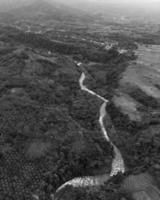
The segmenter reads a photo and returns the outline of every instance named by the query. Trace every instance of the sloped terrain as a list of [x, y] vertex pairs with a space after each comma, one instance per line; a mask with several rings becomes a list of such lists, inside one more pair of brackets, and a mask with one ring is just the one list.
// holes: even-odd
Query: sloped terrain
[[[69, 188], [63, 197], [75, 199], [81, 198], [94, 199], [92, 198], [124, 199], [131, 200], [133, 196], [137, 200], [148, 198], [157, 200], [159, 179], [159, 113], [158, 109], [159, 105], [158, 98], [149, 97], [147, 92], [132, 86], [132, 80], [135, 76], [137, 79], [136, 83], [139, 84], [138, 80], [144, 80], [144, 84], [148, 83], [146, 77], [151, 75], [155, 78], [154, 69], [149, 70], [149, 66], [142, 68], [134, 66], [130, 64], [138, 61], [131, 62], [132, 57], [125, 55], [111, 54], [111, 59], [106, 63], [100, 64], [85, 64], [83, 68], [78, 68], [70, 57], [55, 53], [50, 56], [39, 51], [38, 48], [34, 49], [26, 47], [22, 44], [18, 46], [14, 42], [14, 47], [10, 47], [9, 43], [5, 43], [6, 47], [1, 47], [0, 70], [0, 114], [1, 124], [0, 157], [1, 182], [0, 193], [2, 199], [33, 199], [35, 194], [39, 195], [41, 199], [49, 199], [51, 196], [60, 185], [75, 177], [109, 173], [113, 156], [113, 151], [109, 144], [105, 141], [101, 133], [98, 122], [99, 110], [101, 103], [98, 99], [80, 90], [78, 81], [81, 74], [81, 70], [85, 70], [88, 75], [86, 82], [87, 86], [111, 101], [107, 108], [108, 114], [106, 118], [106, 128], [111, 139], [121, 151], [129, 174], [121, 175], [112, 179], [103, 187], [85, 190]], [[130, 174], [140, 174], [144, 171], [152, 175], [157, 182], [154, 187], [151, 180], [148, 184], [144, 177], [140, 175], [130, 176]], [[129, 188], [137, 185], [137, 179], [139, 183], [138, 189], [144, 185], [152, 191], [152, 196], [147, 197], [146, 190], [138, 192]], [[150, 102], [156, 101], [156, 105]], [[153, 79], [154, 84], [157, 79]], [[141, 176], [138, 180], [136, 176]], [[132, 72], [130, 77], [130, 69]], [[127, 80], [131, 82], [124, 82]]]
[[[111, 162], [114, 156], [110, 145], [104, 138], [98, 122], [100, 105], [103, 103], [94, 96], [80, 90], [79, 81], [82, 70], [86, 75], [85, 86], [109, 100], [106, 110], [105, 126], [111, 140], [121, 152], [126, 166], [126, 173], [117, 175], [100, 187], [88, 188], [84, 189], [69, 187], [60, 199], [81, 199], [134, 200], [141, 200], [145, 198], [151, 200], [158, 200], [159, 196], [160, 176], [160, 164], [159, 159], [160, 143], [159, 130], [160, 126], [159, 91], [159, 46], [137, 45], [132, 37], [120, 34], [116, 35], [107, 33], [103, 34], [97, 33], [114, 28], [119, 32], [123, 27], [110, 23], [107, 28], [95, 23], [89, 23], [93, 20], [88, 16], [75, 12], [67, 7], [51, 6], [43, 2], [36, 2], [35, 4], [11, 11], [14, 23], [4, 24], [0, 27], [0, 157], [0, 199], [13, 199], [17, 200], [26, 199], [30, 200], [39, 198], [43, 200], [53, 199], [53, 194], [57, 188], [69, 180], [76, 177], [104, 175], [108, 177], [111, 167]], [[112, 39], [117, 46], [109, 49], [104, 48], [108, 45], [104, 41]], [[75, 63], [84, 63], [78, 67]]]
[[70, 58], [57, 55], [49, 58], [39, 54], [30, 49], [22, 47], [10, 49], [6, 52], [1, 54], [0, 63], [0, 109], [1, 129], [0, 152], [1, 159], [0, 164], [0, 191], [1, 199], [32, 199], [32, 194], [39, 193], [42, 199], [49, 198], [49, 195], [54, 192], [56, 188], [66, 181], [74, 177], [88, 174], [93, 175], [96, 173], [103, 173], [110, 170], [110, 163], [112, 152], [111, 148], [99, 134], [99, 127], [97, 121], [100, 102], [86, 94], [82, 94], [79, 88], [78, 81], [80, 74], [79, 70]]
[[[144, 50], [141, 55], [142, 49], [141, 47], [135, 51], [138, 56], [135, 61], [130, 61], [125, 58], [127, 62], [120, 62], [120, 57], [116, 58], [110, 62], [103, 64], [92, 64], [86, 65], [87, 72], [89, 72], [91, 76], [88, 83], [91, 88], [107, 98], [109, 98], [111, 102], [107, 108], [108, 114], [109, 114], [106, 120], [106, 127], [109, 132], [109, 135], [114, 144], [118, 146], [122, 153], [127, 169], [131, 174], [140, 174], [145, 171], [149, 173], [160, 183], [159, 175], [160, 171], [159, 158], [159, 149], [160, 139], [159, 130], [160, 126], [159, 115], [159, 93], [160, 95], [159, 86], [159, 69], [158, 65], [159, 61], [157, 46], [156, 48], [157, 55], [153, 55], [158, 58], [146, 63], [147, 56]], [[155, 188], [155, 194], [153, 193], [154, 189], [151, 182], [150, 190], [148, 187], [148, 190], [153, 192], [150, 196], [147, 191], [140, 191], [133, 195], [134, 199], [138, 200], [145, 199], [159, 199], [159, 190], [157, 194]], [[135, 180], [131, 183], [131, 187], [138, 184], [138, 180], [137, 175], [135, 175]], [[151, 56], [153, 52], [154, 46], [152, 46], [150, 51], [146, 51]], [[140, 184], [143, 182], [140, 177]], [[92, 79], [93, 77], [96, 81], [96, 83]], [[115, 62], [117, 58], [119, 62]], [[113, 123], [109, 123], [111, 119]], [[144, 185], [147, 182], [144, 180]], [[125, 190], [128, 190], [127, 185]], [[134, 190], [129, 192], [134, 193]]]
[[[129, 145], [127, 150], [128, 155], [130, 151], [129, 149], [135, 149], [131, 154], [135, 156], [136, 160], [135, 164], [132, 163], [131, 166], [137, 168], [139, 167], [139, 165], [143, 168], [153, 168], [159, 164], [159, 131], [157, 131], [159, 124], [159, 109], [160, 103], [159, 76], [160, 78], [158, 63], [159, 63], [158, 50], [156, 56], [154, 53], [154, 59], [146, 62], [146, 60], [153, 52], [154, 46], [150, 47], [149, 45], [142, 53], [143, 46], [138, 48], [137, 53], [138, 57], [136, 61], [131, 63], [125, 71], [122, 76], [119, 83], [120, 83], [115, 95], [114, 94], [113, 99], [115, 110], [119, 110], [123, 116], [124, 119], [123, 124], [119, 121], [118, 117], [114, 116], [114, 114], [111, 114], [113, 117], [118, 128], [118, 130], [124, 130], [133, 135], [132, 138], [134, 144], [133, 148]], [[129, 158], [129, 154], [127, 157]]]
[[[159, 75], [159, 71], [158, 62], [159, 64], [158, 50], [157, 46], [155, 47], [157, 54], [153, 57], [158, 58], [146, 63], [146, 59], [153, 54], [154, 46], [148, 46], [143, 53], [140, 53], [144, 47], [140, 47], [136, 51], [137, 59], [132, 61], [125, 58], [125, 62], [119, 61], [123, 58], [119, 57], [119, 56], [110, 62], [103, 64], [99, 64], [87, 65], [86, 68], [91, 75], [96, 81], [96, 83], [91, 80], [89, 84], [91, 88], [107, 98], [110, 98], [111, 102], [107, 110], [116, 129], [117, 134], [110, 135], [111, 139], [120, 146], [121, 151], [124, 152], [124, 157], [129, 168], [137, 170], [146, 170], [159, 165], [159, 130], [158, 132], [159, 124], [159, 108], [160, 104]], [[106, 126], [109, 127], [108, 122], [106, 122]]]

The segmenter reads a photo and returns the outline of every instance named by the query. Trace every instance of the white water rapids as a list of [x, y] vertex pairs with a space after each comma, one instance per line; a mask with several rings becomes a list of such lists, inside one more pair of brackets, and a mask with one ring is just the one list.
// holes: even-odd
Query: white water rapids
[[53, 199], [57, 200], [59, 199], [58, 194], [61, 193], [61, 192], [65, 187], [70, 185], [73, 187], [78, 187], [95, 186], [101, 185], [108, 181], [111, 177], [118, 174], [118, 172], [124, 173], [125, 171], [125, 167], [123, 159], [121, 154], [118, 148], [111, 142], [104, 125], [104, 119], [106, 115], [106, 107], [108, 102], [109, 102], [108, 100], [89, 89], [84, 85], [84, 81], [86, 77], [84, 72], [83, 72], [80, 77], [79, 82], [81, 90], [85, 91], [97, 97], [103, 101], [103, 103], [100, 109], [100, 113], [99, 122], [101, 129], [105, 139], [113, 146], [115, 156], [112, 162], [112, 165], [110, 174], [106, 174], [97, 176], [92, 176], [75, 178], [65, 183], [57, 189], [54, 197], [56, 197]]
[[106, 115], [106, 108], [107, 104], [109, 101], [103, 97], [102, 97], [91, 90], [90, 90], [83, 84], [85, 79], [85, 75], [83, 72], [82, 74], [79, 81], [81, 89], [91, 94], [96, 96], [100, 99], [104, 101], [100, 109], [100, 114], [99, 121], [102, 132], [106, 140], [112, 145], [114, 149], [115, 157], [112, 162], [112, 166], [110, 176], [116, 175], [119, 172], [124, 173], [125, 171], [125, 167], [123, 159], [121, 154], [117, 147], [111, 142], [104, 125], [104, 119]]

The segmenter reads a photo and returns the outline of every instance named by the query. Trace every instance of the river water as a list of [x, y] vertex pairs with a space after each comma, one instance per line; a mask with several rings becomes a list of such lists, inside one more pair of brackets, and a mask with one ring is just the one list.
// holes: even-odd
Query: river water
[[[101, 185], [108, 181], [111, 177], [117, 175], [119, 172], [124, 173], [125, 171], [125, 166], [124, 161], [122, 157], [121, 153], [117, 147], [113, 144], [109, 137], [107, 132], [105, 128], [104, 121], [106, 114], [107, 114], [106, 111], [107, 104], [109, 101], [103, 97], [91, 90], [87, 88], [84, 84], [84, 82], [86, 78], [86, 76], [84, 72], [83, 71], [79, 80], [79, 83], [81, 90], [85, 91], [94, 96], [95, 96], [103, 101], [103, 102], [100, 108], [99, 117], [99, 122], [104, 138], [110, 143], [113, 148], [114, 152], [114, 157], [112, 161], [111, 170], [110, 174], [106, 174], [98, 176], [94, 176], [82, 177], [75, 178], [65, 183], [56, 190], [55, 196], [55, 200], [59, 200], [58, 195], [65, 187], [70, 185], [73, 187], [80, 187], [82, 188], [88, 186], [96, 186]], [[77, 66], [80, 66], [80, 64], [77, 64]]]

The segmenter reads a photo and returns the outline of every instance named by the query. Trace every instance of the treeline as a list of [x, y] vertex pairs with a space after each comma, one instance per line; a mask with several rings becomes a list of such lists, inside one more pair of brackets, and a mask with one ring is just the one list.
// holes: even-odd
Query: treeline
[[[83, 60], [97, 62], [105, 63], [117, 57], [119, 54], [116, 48], [113, 48], [107, 51], [102, 48], [98, 47], [84, 47], [79, 44], [76, 45], [72, 43], [60, 42], [53, 41], [49, 39], [44, 36], [33, 33], [25, 33], [21, 31], [12, 28], [8, 28], [10, 29], [8, 31], [5, 29], [6, 34], [3, 36], [2, 40], [4, 41], [17, 42], [23, 44], [28, 45], [32, 47], [42, 49], [53, 52], [57, 52], [61, 54], [72, 55], [77, 56], [81, 56]], [[8, 32], [11, 29], [12, 31]]]
[[119, 46], [126, 49], [131, 50], [137, 49], [137, 46], [135, 42], [136, 42], [134, 38], [127, 35], [125, 35], [121, 33], [122, 34], [118, 33], [113, 33], [108, 36], [109, 38], [110, 39], [118, 42], [118, 46]]
[[116, 33], [109, 35], [109, 38], [113, 40], [118, 41], [119, 46], [129, 49], [137, 49], [137, 46], [136, 41], [137, 43], [152, 45], [159, 45], [160, 43], [160, 39], [159, 32], [155, 32], [157, 33], [141, 33], [141, 36], [139, 37], [131, 37], [127, 35]]
[[[96, 170], [102, 170], [104, 167], [109, 170], [112, 157], [112, 149], [110, 145], [104, 141], [103, 136], [100, 135], [95, 122], [98, 118], [95, 113], [95, 108], [99, 111], [97, 100], [93, 101], [91, 96], [86, 97], [84, 92], [81, 96], [78, 83], [79, 73], [73, 62], [64, 57], [59, 57], [60, 62], [53, 63], [45, 59], [39, 59], [39, 55], [35, 60], [31, 60], [27, 52], [23, 51], [16, 56], [12, 53], [1, 57], [1, 72], [0, 80], [1, 84], [0, 91], [0, 108], [1, 132], [5, 141], [3, 145], [9, 144], [18, 153], [14, 155], [14, 160], [18, 161], [17, 164], [22, 161], [18, 156], [23, 157], [24, 161], [17, 170], [16, 165], [12, 166], [11, 161], [6, 158], [3, 152], [0, 152], [4, 164], [1, 168], [3, 173], [7, 168], [7, 173], [11, 171], [17, 174], [18, 179], [21, 179], [21, 171], [23, 170], [24, 177], [21, 183], [24, 189], [24, 198], [28, 199], [25, 195], [25, 191], [34, 191], [35, 185], [46, 198], [58, 188], [62, 184], [68, 180], [77, 176], [94, 175]], [[28, 172], [23, 168], [31, 162], [33, 176], [26, 176]], [[13, 183], [12, 177], [7, 176], [7, 180], [3, 177], [3, 181]], [[14, 199], [23, 199], [16, 196], [17, 191], [13, 193]], [[25, 65], [24, 58], [31, 62], [29, 65]], [[34, 177], [37, 172], [38, 179]], [[26, 186], [27, 182], [31, 183]], [[8, 164], [5, 163], [6, 159]]]
[[136, 38], [136, 42], [143, 44], [150, 45], [160, 45], [160, 39], [159, 32], [151, 34], [144, 33], [143, 32], [142, 37]]
[[49, 51], [53, 51], [64, 54], [72, 54], [77, 53], [79, 52], [79, 48], [78, 48], [72, 44], [70, 44], [52, 41], [48, 39], [37, 34], [31, 33], [24, 33], [22, 32], [18, 34], [14, 34], [9, 37], [12, 39], [14, 39], [14, 41], [33, 46], [33, 47], [45, 49]]

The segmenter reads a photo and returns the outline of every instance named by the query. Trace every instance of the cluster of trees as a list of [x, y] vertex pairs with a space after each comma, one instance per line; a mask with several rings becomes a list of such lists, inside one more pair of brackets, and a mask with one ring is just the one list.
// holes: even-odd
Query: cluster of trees
[[[6, 41], [22, 43], [23, 44], [36, 48], [44, 49], [48, 51], [52, 51], [57, 52], [61, 54], [71, 55], [78, 56], [82, 56], [83, 61], [84, 60], [96, 62], [105, 63], [109, 61], [114, 59], [119, 56], [119, 54], [116, 48], [112, 48], [108, 51], [107, 51], [100, 47], [96, 46], [91, 46], [86, 42], [85, 46], [80, 43], [74, 44], [72, 43], [53, 41], [48, 38], [44, 36], [33, 33], [25, 33], [21, 31], [17, 31], [16, 29], [13, 29], [12, 32], [8, 33], [2, 37], [2, 40]], [[132, 42], [131, 41], [132, 46], [134, 46]], [[130, 47], [129, 47], [129, 49], [134, 49]], [[126, 41], [126, 37], [125, 40], [123, 41]], [[128, 42], [127, 45], [129, 46]]]
[[135, 58], [134, 54], [130, 55], [123, 54], [121, 55], [113, 52], [117, 50], [115, 49], [111, 50], [112, 53], [114, 53], [110, 55], [112, 55], [108, 61], [107, 63], [95, 64], [89, 65], [87, 66], [86, 64], [86, 68], [89, 73], [92, 77], [93, 80], [88, 81], [88, 87], [105, 97], [110, 99], [114, 93], [114, 91], [117, 87], [118, 89], [120, 79], [122, 74], [128, 66], [128, 62], [134, 59], [136, 59]]
[[128, 49], [136, 49], [137, 47], [136, 41], [137, 42], [142, 44], [151, 45], [156, 45], [160, 44], [160, 41], [159, 32], [154, 32], [156, 33], [141, 33], [141, 36], [139, 37], [131, 37], [127, 35], [120, 33], [114, 33], [113, 35], [113, 33], [109, 35], [109, 38], [113, 40], [118, 41], [120, 47]]
[[147, 108], [149, 107], [152, 108], [157, 109], [160, 105], [160, 104], [157, 99], [153, 98], [154, 97], [149, 96], [144, 92], [140, 89], [139, 88], [135, 88], [134, 91], [130, 92], [130, 94], [135, 100], [139, 102]]
[[[67, 186], [61, 191], [57, 194], [57, 197], [63, 200], [64, 199], [68, 200], [71, 199], [75, 200], [78, 199], [82, 200], [83, 199], [92, 200], [90, 199], [109, 200], [119, 200], [123, 199], [128, 200], [133, 200], [131, 194], [127, 189], [133, 185], [135, 184], [132, 182], [135, 181], [135, 177], [133, 181], [131, 178], [130, 177], [131, 182], [130, 183], [129, 180], [125, 180], [125, 176], [121, 174], [118, 174], [118, 175], [109, 180], [103, 185], [98, 186], [94, 187], [85, 187], [75, 188], [71, 186]], [[121, 188], [125, 185], [125, 190]], [[126, 181], [127, 183], [129, 182], [129, 183], [126, 187]]]
[[143, 44], [150, 45], [159, 45], [160, 43], [160, 41], [159, 32], [155, 33], [152, 33], [148, 34], [144, 33], [143, 32], [142, 37], [138, 38], [136, 38], [136, 42]]
[[[24, 154], [25, 162], [40, 163], [43, 171], [39, 173], [39, 193], [45, 199], [49, 199], [50, 194], [54, 192], [61, 184], [75, 177], [96, 174], [98, 169], [103, 171], [104, 166], [109, 172], [113, 150], [100, 133], [100, 128], [98, 122], [99, 110], [101, 103], [94, 97], [80, 90], [78, 81], [80, 74], [75, 65], [66, 57], [57, 59], [54, 63], [48, 59], [40, 59], [34, 55], [35, 61], [31, 61], [27, 52], [23, 52], [12, 55], [11, 49], [2, 51], [2, 56], [0, 60], [2, 65], [1, 69], [0, 81], [1, 85], [0, 90], [0, 108], [1, 130], [3, 134], [5, 142], [10, 144], [20, 154]], [[63, 54], [75, 54], [82, 59], [99, 62], [103, 64], [89, 66], [85, 68], [91, 75], [95, 82], [94, 91], [101, 89], [102, 94], [106, 94], [106, 89], [110, 94], [109, 98], [113, 96], [114, 89], [118, 87], [119, 81], [121, 74], [127, 67], [127, 62], [136, 58], [133, 53], [130, 54], [120, 55], [115, 47], [106, 52], [102, 49], [82, 49], [76, 46], [72, 48], [72, 44], [56, 43], [31, 33], [26, 35], [20, 32], [16, 33], [12, 32], [9, 38], [21, 43], [49, 50], [54, 50]], [[106, 108], [119, 134], [120, 140], [118, 143], [126, 162], [130, 169], [135, 169], [137, 166], [145, 169], [158, 158], [159, 144], [158, 140], [153, 139], [147, 140], [143, 138], [139, 140], [139, 135], [144, 127], [144, 125], [133, 122], [129, 120], [128, 116], [123, 115], [112, 103]], [[118, 199], [124, 195], [114, 191], [116, 187], [111, 181], [111, 185], [101, 188], [97, 191], [77, 191], [72, 193], [75, 199]], [[157, 102], [150, 98], [146, 98], [140, 91], [130, 94], [138, 101], [147, 106], [151, 103], [154, 108], [158, 107]], [[130, 40], [125, 45], [130, 49], [136, 48]], [[37, 151], [37, 144], [42, 145]], [[30, 65], [26, 65], [26, 60], [30, 62]], [[93, 87], [90, 83], [89, 87]]]
[[153, 168], [156, 163], [158, 162], [159, 158], [159, 153], [158, 153], [160, 149], [159, 146], [160, 143], [158, 134], [156, 134], [156, 130], [151, 126], [149, 121], [138, 122], [132, 121], [130, 120], [128, 116], [121, 113], [118, 108], [117, 108], [112, 104], [110, 104], [107, 109], [108, 112], [116, 129], [119, 140], [119, 141], [114, 140], [114, 143], [118, 145], [125, 161], [125, 163], [130, 170], [138, 173], [148, 170], [149, 168]]
[[[89, 96], [85, 99], [85, 95], [80, 92], [78, 80], [80, 74], [72, 62], [65, 58], [63, 62], [52, 63], [46, 59], [37, 59], [35, 54], [35, 60], [31, 62], [27, 52], [18, 52], [16, 56], [10, 52], [0, 59], [3, 64], [0, 79], [1, 84], [0, 95], [0, 108], [1, 130], [4, 140], [4, 144], [10, 144], [12, 148], [10, 151], [14, 150], [25, 159], [25, 163], [20, 166], [25, 170], [25, 166], [31, 163], [36, 166], [32, 171], [34, 177], [36, 169], [42, 168], [41, 172], [38, 172], [39, 182], [37, 188], [42, 196], [46, 198], [58, 188], [62, 184], [68, 180], [77, 176], [94, 175], [96, 170], [106, 167], [109, 171], [111, 158], [112, 149], [108, 143], [105, 143], [103, 138], [99, 136], [99, 130], [96, 122], [98, 118], [98, 114], [99, 108], [94, 109], [100, 105]], [[26, 191], [35, 189], [35, 182], [34, 178], [28, 177], [22, 184], [24, 188], [29, 187]], [[10, 165], [10, 160], [2, 154], [3, 160]], [[21, 178], [21, 174], [15, 168], [13, 172], [17, 173], [18, 178]], [[25, 64], [24, 59], [30, 61], [30, 66]], [[6, 169], [2, 165], [2, 171]], [[12, 179], [8, 178], [12, 185]], [[26, 184], [30, 182], [30, 187]], [[95, 109], [97, 113], [95, 115]]]
[[137, 46], [135, 42], [136, 42], [134, 38], [124, 34], [120, 33], [113, 33], [108, 36], [108, 37], [113, 40], [118, 42], [118, 46], [125, 49], [130, 50], [138, 49], [137, 48]]

